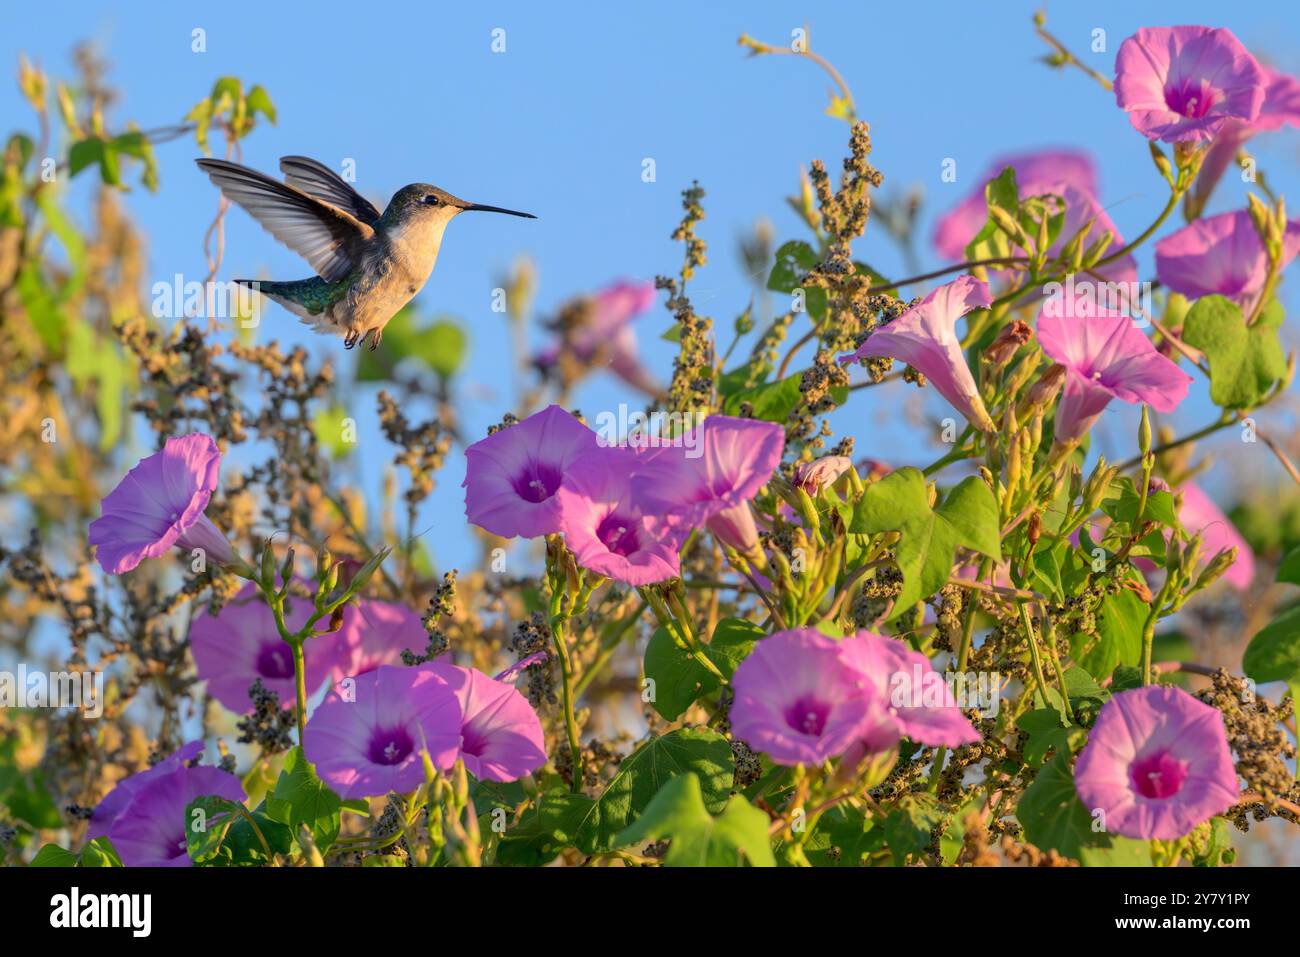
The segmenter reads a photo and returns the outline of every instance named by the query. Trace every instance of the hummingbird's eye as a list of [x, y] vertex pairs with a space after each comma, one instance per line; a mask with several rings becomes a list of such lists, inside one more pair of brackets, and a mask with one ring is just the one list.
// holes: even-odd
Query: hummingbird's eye
[[429, 194], [424, 197], [423, 202], [428, 205], [435, 206], [439, 205], [440, 201], [439, 197], [433, 194]]

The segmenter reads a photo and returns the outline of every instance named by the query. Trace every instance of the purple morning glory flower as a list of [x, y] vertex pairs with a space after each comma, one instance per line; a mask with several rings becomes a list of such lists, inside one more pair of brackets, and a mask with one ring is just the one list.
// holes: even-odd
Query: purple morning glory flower
[[1129, 317], [1101, 303], [1047, 300], [1037, 320], [1037, 336], [1044, 353], [1066, 368], [1066, 381], [1055, 419], [1055, 438], [1060, 445], [1079, 440], [1092, 426], [1113, 397], [1132, 404], [1145, 403], [1160, 412], [1170, 412], [1186, 397], [1191, 379], [1171, 361], [1159, 353]]
[[1257, 133], [1275, 131], [1286, 125], [1294, 127], [1300, 126], [1300, 80], [1272, 69], [1261, 64], [1260, 68], [1264, 78], [1265, 96], [1259, 114], [1254, 121], [1231, 119], [1226, 121], [1206, 152], [1194, 188], [1194, 194], [1198, 209], [1207, 202], [1214, 188], [1241, 148]]
[[[653, 378], [640, 362], [632, 320], [647, 311], [654, 302], [656, 291], [653, 281], [620, 280], [603, 289], [592, 298], [589, 322], [571, 331], [569, 346], [575, 357], [587, 364], [599, 360], [605, 362], [610, 370], [629, 385], [651, 395], [657, 394], [659, 389]], [[554, 364], [559, 354], [560, 346], [550, 346], [537, 356], [535, 361], [539, 367], [546, 368]]]
[[681, 538], [676, 531], [649, 514], [633, 493], [632, 476], [638, 465], [639, 455], [629, 449], [612, 447], [603, 449], [580, 460], [567, 476], [556, 497], [559, 503], [560, 526], [564, 533], [565, 541], [580, 566], [603, 576], [635, 586], [655, 583], [678, 575]]
[[738, 667], [733, 677], [734, 700], [730, 712], [733, 735], [782, 765], [817, 764], [843, 753], [881, 719], [881, 703], [870, 686], [864, 684], [859, 673], [847, 663], [837, 641], [807, 627], [778, 632], [760, 641]]
[[213, 795], [241, 804], [247, 797], [238, 777], [214, 767], [206, 766], [187, 767], [181, 764], [163, 774], [151, 777], [136, 789], [130, 800], [109, 828], [108, 837], [124, 865], [130, 867], [192, 867], [187, 851], [187, 806], [197, 798]]
[[405, 606], [376, 600], [362, 599], [356, 605], [350, 604], [344, 608], [342, 625], [338, 632], [338, 649], [333, 676], [335, 681], [367, 673], [382, 665], [400, 664], [402, 650], [420, 653], [428, 644], [429, 634], [424, 627], [420, 616]]
[[1253, 550], [1228, 518], [1202, 489], [1190, 482], [1185, 482], [1179, 489], [1183, 497], [1178, 519], [1190, 534], [1201, 533], [1203, 564], [1222, 550], [1235, 547], [1238, 557], [1223, 576], [1224, 580], [1239, 591], [1245, 592], [1252, 586], [1255, 573], [1255, 558]]
[[1088, 812], [1103, 811], [1106, 830], [1131, 838], [1171, 840], [1184, 836], [1201, 823], [1235, 805], [1239, 795], [1238, 784], [1220, 712], [1178, 688], [1154, 685], [1117, 693], [1104, 704], [1075, 767], [1075, 787]]
[[157, 557], [174, 547], [188, 549], [201, 548], [212, 562], [227, 563], [234, 558], [230, 543], [204, 512], [217, 485], [221, 454], [213, 438], [195, 433], [167, 439], [163, 449], [141, 460], [103, 500], [101, 517], [89, 524], [89, 544], [97, 547], [96, 557], [107, 574], [121, 574], [135, 568], [144, 558]]
[[1171, 142], [1203, 142], [1212, 139], [1229, 120], [1252, 122], [1258, 117], [1265, 95], [1265, 78], [1257, 62], [1229, 30], [1197, 26], [1143, 28], [1122, 43], [1116, 59], [1115, 97], [1119, 106], [1128, 112], [1132, 126], [1146, 137]]
[[[214, 617], [205, 612], [194, 619], [190, 632], [191, 648], [199, 678], [206, 681], [209, 694], [232, 712], [244, 714], [253, 707], [247, 692], [259, 678], [265, 688], [277, 694], [283, 707], [297, 700], [291, 647], [280, 636], [271, 610], [261, 598], [255, 585], [249, 583]], [[305, 683], [309, 695], [317, 691], [336, 667], [340, 652], [336, 634], [323, 634], [309, 638], [304, 645]], [[290, 594], [287, 599], [286, 624], [292, 632], [304, 626], [314, 612], [311, 599]]]
[[410, 792], [425, 781], [421, 751], [427, 750], [435, 767], [443, 771], [453, 766], [460, 748], [462, 712], [453, 689], [431, 669], [382, 666], [354, 679], [351, 686], [331, 691], [313, 714], [305, 729], [304, 754], [315, 766], [320, 777], [344, 799]]
[[711, 414], [692, 433], [671, 444], [654, 448], [642, 454], [631, 482], [634, 498], [648, 513], [662, 517], [667, 524], [685, 534], [704, 523], [724, 543], [747, 555], [758, 546], [757, 530], [748, 503], [771, 478], [780, 463], [784, 449], [784, 429], [780, 424]]
[[[1192, 299], [1214, 294], [1233, 299], [1248, 316], [1255, 305], [1267, 279], [1268, 255], [1248, 211], [1238, 210], [1195, 221], [1156, 243], [1156, 269], [1159, 280], [1171, 289]], [[1285, 268], [1300, 252], [1300, 220], [1288, 222], [1283, 243], [1283, 254], [1279, 268]]]
[[466, 449], [466, 514], [470, 522], [502, 537], [536, 537], [560, 531], [556, 492], [578, 458], [599, 448], [596, 433], [555, 404], [514, 425], [498, 431]]
[[184, 766], [198, 758], [203, 753], [204, 747], [202, 740], [190, 741], [152, 767], [122, 779], [94, 808], [86, 836], [87, 842], [107, 834], [112, 824], [139, 790], [153, 780]]
[[544, 733], [537, 715], [524, 697], [512, 686], [478, 671], [440, 662], [433, 662], [419, 666], [434, 673], [454, 691], [462, 712], [460, 753], [467, 771], [480, 780], [514, 781], [540, 768], [546, 761]]
[[[1081, 151], [1062, 149], [1004, 156], [992, 163], [978, 180], [979, 187], [937, 221], [933, 237], [934, 246], [945, 258], [957, 261], [964, 260], [966, 247], [984, 226], [988, 218], [985, 191], [986, 185], [1009, 167], [1014, 169], [1021, 198], [1052, 193], [1059, 195], [1064, 186], [1070, 186], [1087, 195], [1095, 195], [1099, 192], [1095, 165], [1089, 155]], [[1094, 236], [1102, 230], [1094, 228]]]
[[842, 656], [859, 677], [862, 687], [870, 689], [874, 698], [884, 704], [883, 713], [868, 733], [868, 750], [877, 750], [894, 745], [903, 737], [924, 745], [954, 747], [979, 741], [980, 735], [961, 711], [949, 687], [926, 656], [909, 648], [904, 642], [867, 631], [861, 631], [840, 643]]
[[977, 428], [983, 431], [992, 431], [995, 427], [983, 403], [963, 353], [956, 327], [958, 319], [975, 309], [988, 307], [992, 300], [988, 284], [969, 276], [962, 276], [935, 289], [918, 304], [888, 323], [871, 332], [856, 352], [839, 358], [845, 364], [871, 357], [889, 357], [901, 360], [921, 372], [935, 389]]

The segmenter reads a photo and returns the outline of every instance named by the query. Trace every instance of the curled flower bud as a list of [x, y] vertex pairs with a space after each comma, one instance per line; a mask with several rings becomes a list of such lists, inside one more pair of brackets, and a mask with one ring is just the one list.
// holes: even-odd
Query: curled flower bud
[[994, 370], [1000, 369], [1010, 361], [1020, 347], [1029, 341], [1033, 335], [1033, 330], [1028, 324], [1020, 320], [1015, 320], [1003, 328], [997, 337], [985, 352], [985, 359]]
[[852, 467], [852, 461], [847, 456], [829, 455], [810, 462], [802, 462], [794, 470], [794, 485], [811, 495], [815, 495], [823, 488], [830, 486], [842, 475]]

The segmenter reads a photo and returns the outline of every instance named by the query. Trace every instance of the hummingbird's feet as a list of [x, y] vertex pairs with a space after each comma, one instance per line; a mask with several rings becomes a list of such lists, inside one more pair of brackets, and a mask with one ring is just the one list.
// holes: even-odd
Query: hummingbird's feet
[[370, 340], [369, 351], [374, 352], [379, 347], [382, 336], [382, 329], [373, 329], [370, 335]]
[[351, 350], [357, 345], [360, 335], [359, 331], [349, 331], [347, 335], [344, 338], [344, 345], [346, 349]]

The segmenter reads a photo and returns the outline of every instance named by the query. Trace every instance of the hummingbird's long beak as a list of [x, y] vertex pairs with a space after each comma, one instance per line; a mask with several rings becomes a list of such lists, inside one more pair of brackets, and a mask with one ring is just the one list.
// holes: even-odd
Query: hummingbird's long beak
[[467, 203], [462, 208], [467, 211], [482, 211], [507, 214], [525, 218], [537, 218], [534, 214], [512, 210], [494, 206], [474, 203]]

